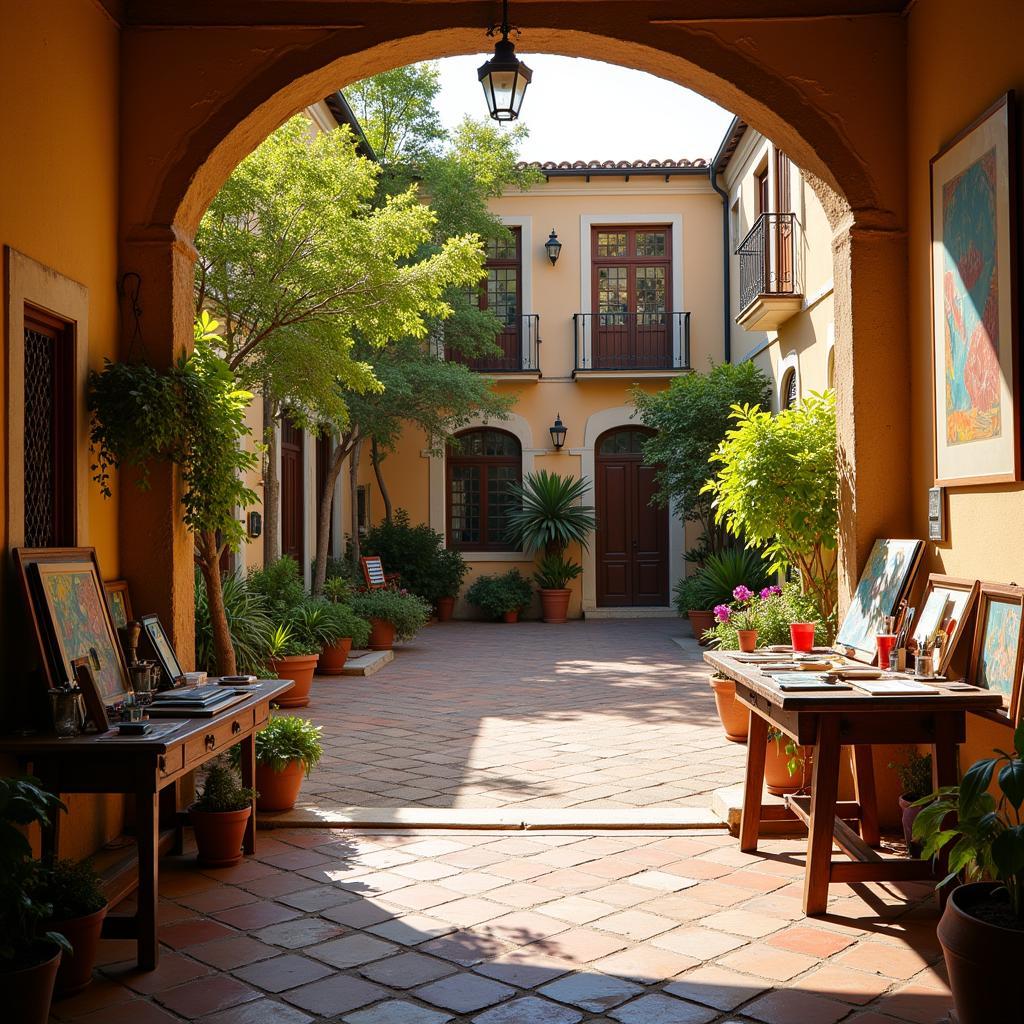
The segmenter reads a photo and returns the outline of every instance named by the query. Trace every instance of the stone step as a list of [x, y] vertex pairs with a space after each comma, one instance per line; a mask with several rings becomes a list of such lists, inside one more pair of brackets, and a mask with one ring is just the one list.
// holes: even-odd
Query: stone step
[[671, 619], [679, 617], [674, 608], [668, 607], [602, 607], [584, 611], [584, 618], [590, 620], [657, 619]]

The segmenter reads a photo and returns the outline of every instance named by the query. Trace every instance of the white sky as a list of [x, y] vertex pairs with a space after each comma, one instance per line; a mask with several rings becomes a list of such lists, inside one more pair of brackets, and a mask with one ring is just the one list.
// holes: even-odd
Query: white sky
[[[519, 55], [535, 73], [525, 96], [520, 120], [531, 132], [521, 151], [523, 160], [590, 160], [712, 158], [733, 115], [696, 93], [640, 71], [585, 59], [523, 52]], [[467, 112], [477, 117], [487, 113], [476, 70], [488, 58], [481, 54], [439, 60], [442, 87], [437, 104], [445, 126], [457, 124]]]

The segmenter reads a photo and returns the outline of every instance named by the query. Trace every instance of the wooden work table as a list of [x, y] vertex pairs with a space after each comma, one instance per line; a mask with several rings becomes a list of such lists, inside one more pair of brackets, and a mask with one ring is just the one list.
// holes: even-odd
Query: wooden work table
[[[933, 782], [936, 787], [957, 784], [956, 745], [964, 741], [967, 712], [990, 712], [1002, 707], [1000, 694], [978, 689], [903, 696], [875, 696], [856, 689], [785, 693], [756, 665], [738, 661], [733, 653], [714, 651], [704, 653], [705, 661], [736, 684], [736, 698], [749, 709], [749, 732], [740, 835], [741, 851], [756, 851], [761, 824], [794, 817], [809, 827], [803, 906], [809, 916], [826, 911], [829, 883], [924, 880], [933, 876], [930, 862], [914, 859], [885, 859], [875, 852], [880, 843], [876, 794], [871, 748], [873, 744], [925, 744], [933, 746]], [[803, 746], [814, 747], [810, 795], [788, 795], [785, 806], [761, 806], [768, 728], [776, 728]], [[844, 804], [837, 801], [841, 746], [852, 747], [856, 801]], [[851, 860], [832, 860], [833, 842], [841, 848]]]
[[[255, 774], [255, 735], [267, 722], [271, 700], [292, 686], [291, 680], [265, 680], [248, 689], [245, 698], [209, 718], [160, 718], [152, 720], [153, 734], [135, 737], [119, 736], [115, 732], [66, 738], [42, 735], [0, 737], [0, 752], [12, 755], [38, 778], [46, 789], [56, 794], [95, 793], [129, 794], [135, 798], [135, 828], [138, 857], [138, 908], [134, 917], [108, 917], [104, 925], [104, 937], [137, 939], [139, 968], [148, 970], [157, 967], [159, 952], [157, 931], [158, 861], [161, 852], [180, 852], [183, 817], [177, 801], [177, 784], [183, 776], [236, 745], [240, 745], [242, 785], [252, 788]], [[43, 856], [52, 856], [57, 849], [61, 815], [43, 833]], [[243, 846], [245, 854], [255, 853], [255, 807], [246, 829]]]

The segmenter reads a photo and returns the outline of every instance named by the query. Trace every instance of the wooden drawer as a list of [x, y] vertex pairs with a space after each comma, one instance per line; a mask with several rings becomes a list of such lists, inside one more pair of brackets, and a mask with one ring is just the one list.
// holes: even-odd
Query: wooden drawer
[[181, 771], [184, 766], [184, 758], [185, 754], [184, 745], [171, 748], [165, 755], [161, 755], [159, 762], [159, 772], [161, 777], [167, 777], [175, 774]]
[[249, 708], [216, 723], [212, 723], [199, 734], [187, 740], [184, 746], [184, 762], [186, 767], [196, 764], [209, 756], [218, 754], [228, 749], [239, 736], [253, 729], [255, 722], [255, 708]]

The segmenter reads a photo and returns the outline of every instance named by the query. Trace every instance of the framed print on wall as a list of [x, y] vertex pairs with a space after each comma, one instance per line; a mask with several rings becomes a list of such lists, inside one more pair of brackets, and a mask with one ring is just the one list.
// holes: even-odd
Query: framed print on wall
[[1016, 236], [1015, 105], [1012, 91], [1004, 96], [931, 159], [932, 246], [931, 255], [932, 352], [935, 482], [939, 487], [1017, 481], [1021, 473], [1018, 335], [1016, 319]]
[[104, 581], [104, 588], [108, 606], [116, 629], [124, 628], [133, 618], [132, 609], [127, 581], [122, 579]]
[[978, 614], [967, 682], [976, 686], [997, 692], [1002, 696], [1004, 709], [1016, 723], [1020, 715], [1020, 697], [1022, 664], [1024, 653], [1024, 588], [986, 583], [981, 583], [979, 593]]

